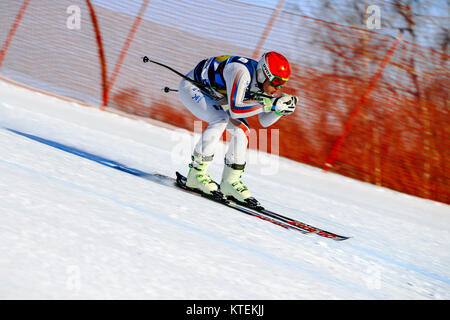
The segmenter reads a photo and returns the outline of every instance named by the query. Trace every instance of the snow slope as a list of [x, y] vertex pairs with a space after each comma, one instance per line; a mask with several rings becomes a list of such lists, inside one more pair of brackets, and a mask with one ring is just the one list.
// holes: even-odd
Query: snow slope
[[[64, 101], [0, 81], [0, 299], [450, 299], [450, 206], [418, 198], [349, 179], [285, 159], [249, 151], [252, 161], [245, 173], [244, 181], [267, 208], [327, 230], [352, 237], [346, 241], [338, 242], [312, 235], [303, 235], [238, 212], [168, 186], [161, 185], [109, 167], [7, 130], [12, 129], [94, 154], [145, 172], [158, 172], [173, 176], [176, 169], [186, 173], [191, 150], [197, 136], [183, 130], [175, 130]], [[225, 146], [220, 146], [210, 172], [216, 180], [220, 177]]]

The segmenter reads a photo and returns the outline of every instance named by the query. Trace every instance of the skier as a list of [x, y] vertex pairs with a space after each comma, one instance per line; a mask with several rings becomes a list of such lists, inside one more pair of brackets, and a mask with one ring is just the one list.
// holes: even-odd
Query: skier
[[[211, 88], [215, 98], [209, 93], [202, 90], [191, 82], [184, 79], [179, 84], [179, 97], [183, 104], [198, 118], [209, 124], [194, 149], [189, 166], [189, 172], [187, 177], [186, 186], [210, 195], [217, 191], [229, 198], [249, 206], [261, 206], [241, 180], [246, 163], [245, 157], [248, 142], [249, 126], [245, 118], [257, 115], [262, 126], [267, 127], [273, 124], [283, 116], [293, 113], [299, 98], [281, 92], [281, 88], [286, 84], [291, 73], [289, 61], [282, 55], [274, 51], [263, 54], [259, 61], [239, 56], [218, 56], [203, 60], [190, 72], [186, 76]], [[215, 148], [226, 128], [232, 136], [229, 148], [225, 156], [225, 161], [220, 188], [210, 176], [207, 170], [214, 157]], [[262, 93], [266, 96], [262, 98], [257, 93]]]

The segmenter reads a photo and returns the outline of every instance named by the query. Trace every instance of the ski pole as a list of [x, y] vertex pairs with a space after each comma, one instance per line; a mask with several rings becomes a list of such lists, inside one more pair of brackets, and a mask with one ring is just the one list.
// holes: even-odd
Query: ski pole
[[[150, 59], [146, 56], [142, 57], [144, 63], [154, 63], [165, 68], [166, 68], [171, 71], [200, 88], [200, 89], [204, 91], [212, 98], [217, 101], [224, 98], [218, 96], [214, 94], [211, 88], [186, 76], [183, 74], [167, 65], [161, 63]], [[262, 93], [247, 91], [249, 94], [264, 98], [268, 98], [272, 99], [273, 97]], [[165, 87], [164, 92], [174, 91], [176, 90], [172, 89]]]
[[[184, 79], [190, 82], [202, 90], [209, 96], [215, 100], [218, 101], [224, 97], [219, 97], [215, 95], [211, 88], [208, 87], [202, 83], [196, 81], [186, 76], [180, 72], [174, 69], [169, 66], [156, 61], [150, 59], [146, 56], [142, 57], [144, 63], [149, 63], [147, 62], [153, 63], [168, 69]], [[168, 88], [170, 87], [167, 87], [163, 88], [164, 93], [165, 92], [174, 91], [177, 91], [173, 89]]]
[[196, 85], [204, 86], [204, 85], [188, 77], [176, 70], [167, 65], [163, 64], [153, 60], [150, 60], [147, 56], [143, 56], [145, 57], [142, 57], [144, 63], [148, 63], [148, 62], [156, 64], [166, 68], [180, 76], [186, 80]]

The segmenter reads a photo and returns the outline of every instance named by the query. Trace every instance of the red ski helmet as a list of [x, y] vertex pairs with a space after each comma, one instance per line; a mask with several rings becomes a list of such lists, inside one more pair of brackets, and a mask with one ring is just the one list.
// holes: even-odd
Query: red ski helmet
[[257, 80], [260, 84], [264, 83], [267, 78], [271, 85], [275, 87], [282, 87], [288, 80], [291, 73], [290, 65], [287, 59], [282, 55], [276, 52], [271, 51], [263, 54], [257, 65]]

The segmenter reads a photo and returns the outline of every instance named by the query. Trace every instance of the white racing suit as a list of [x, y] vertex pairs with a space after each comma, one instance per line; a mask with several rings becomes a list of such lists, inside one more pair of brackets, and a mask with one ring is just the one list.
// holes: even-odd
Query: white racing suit
[[183, 78], [179, 85], [179, 97], [183, 104], [199, 119], [209, 124], [194, 149], [194, 153], [207, 157], [213, 157], [216, 146], [225, 129], [229, 131], [232, 136], [229, 148], [225, 156], [226, 163], [233, 164], [246, 164], [246, 151], [248, 143], [249, 126], [245, 118], [257, 115], [262, 126], [267, 127], [276, 122], [281, 117], [272, 112], [264, 113], [264, 103], [252, 99], [256, 98], [246, 91], [263, 93], [258, 86], [256, 79], [256, 71], [257, 61], [238, 56], [217, 56], [202, 61], [186, 76], [212, 88], [220, 95], [226, 96], [227, 104], [220, 105], [217, 101], [212, 99], [196, 86]]

